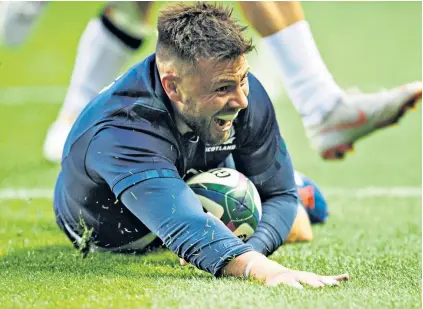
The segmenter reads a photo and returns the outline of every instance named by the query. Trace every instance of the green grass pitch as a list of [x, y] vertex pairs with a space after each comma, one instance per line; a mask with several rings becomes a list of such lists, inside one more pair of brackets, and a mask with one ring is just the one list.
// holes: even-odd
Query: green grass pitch
[[[326, 225], [314, 227], [315, 238], [312, 243], [282, 246], [271, 258], [287, 266], [326, 274], [349, 273], [351, 280], [336, 288], [295, 290], [285, 287], [268, 288], [256, 282], [225, 278], [217, 279], [190, 266], [180, 267], [176, 256], [169, 252], [160, 252], [141, 257], [91, 253], [85, 260], [81, 258], [55, 224], [51, 199], [45, 196], [53, 186], [59, 168], [42, 160], [41, 147], [46, 130], [55, 117], [63, 99], [63, 88], [69, 81], [78, 38], [90, 17], [96, 14], [102, 3], [69, 3], [51, 3], [27, 44], [18, 50], [0, 49], [0, 308], [421, 308], [422, 271], [421, 256], [421, 123], [421, 108], [405, 117], [397, 128], [389, 128], [357, 143], [356, 152], [340, 163], [325, 163], [310, 149], [299, 118], [284, 95], [275, 101], [280, 127], [289, 147], [296, 168], [315, 180], [327, 193], [331, 213]], [[421, 3], [379, 2], [362, 2], [318, 3], [304, 3], [304, 9], [323, 57], [338, 83], [344, 87], [357, 86], [369, 92], [421, 79], [422, 32]], [[152, 51], [155, 42], [151, 38], [140, 52], [134, 55], [133, 63]], [[18, 197], [16, 189], [25, 189], [26, 196]]]

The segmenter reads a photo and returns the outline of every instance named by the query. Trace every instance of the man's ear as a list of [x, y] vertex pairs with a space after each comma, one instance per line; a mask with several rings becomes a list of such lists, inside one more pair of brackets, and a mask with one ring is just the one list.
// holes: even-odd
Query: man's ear
[[173, 73], [166, 73], [161, 76], [161, 81], [163, 88], [170, 100], [176, 103], [181, 103], [182, 99], [181, 93], [178, 89], [180, 78], [178, 77]]

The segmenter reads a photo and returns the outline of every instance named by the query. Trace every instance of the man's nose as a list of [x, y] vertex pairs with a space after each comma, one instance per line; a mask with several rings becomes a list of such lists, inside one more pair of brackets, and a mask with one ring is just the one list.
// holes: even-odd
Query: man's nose
[[241, 87], [237, 87], [237, 88], [233, 96], [229, 102], [229, 106], [232, 108], [236, 108], [243, 109], [247, 108], [248, 104], [248, 98], [247, 100], [248, 91], [246, 91]]

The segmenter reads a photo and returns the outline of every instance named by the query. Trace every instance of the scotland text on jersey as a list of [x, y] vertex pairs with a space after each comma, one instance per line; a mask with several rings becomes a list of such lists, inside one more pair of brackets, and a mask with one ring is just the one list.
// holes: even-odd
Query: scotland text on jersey
[[236, 149], [236, 144], [234, 144], [235, 136], [235, 130], [233, 129], [232, 128], [230, 136], [227, 141], [222, 144], [223, 145], [213, 146], [206, 146], [205, 148], [205, 152], [209, 152], [226, 151], [231, 151], [235, 149]]

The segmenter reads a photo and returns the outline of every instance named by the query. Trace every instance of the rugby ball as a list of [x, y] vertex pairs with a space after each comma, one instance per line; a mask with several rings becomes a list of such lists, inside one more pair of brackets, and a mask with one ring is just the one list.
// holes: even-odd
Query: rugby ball
[[256, 229], [261, 218], [262, 212], [261, 202], [259, 194], [254, 184], [245, 176], [241, 173], [233, 169], [227, 168], [216, 168], [196, 175], [187, 180], [187, 183], [195, 193], [199, 199], [205, 211], [213, 215], [222, 221], [236, 236], [245, 241], [251, 237]]

